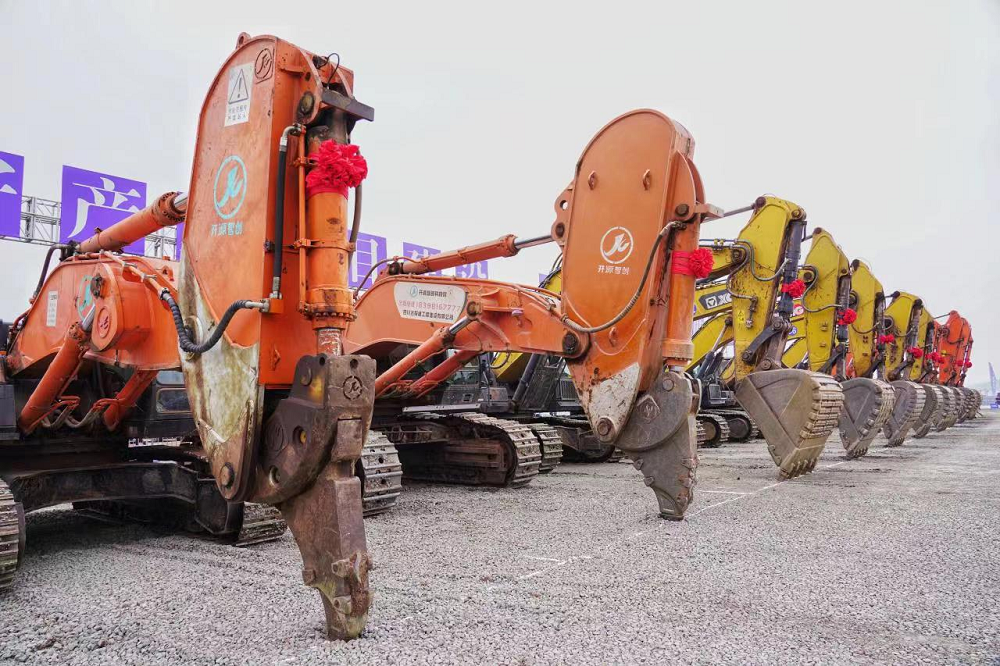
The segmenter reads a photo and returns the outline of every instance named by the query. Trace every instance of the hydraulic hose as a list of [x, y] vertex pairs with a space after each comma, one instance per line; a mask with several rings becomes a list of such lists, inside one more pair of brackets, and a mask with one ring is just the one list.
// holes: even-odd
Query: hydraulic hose
[[542, 355], [538, 354], [532, 354], [524, 370], [516, 388], [512, 401], [515, 405], [519, 405], [524, 396]]
[[207, 340], [199, 344], [191, 340], [187, 329], [184, 325], [180, 309], [168, 290], [164, 289], [160, 294], [160, 298], [167, 304], [171, 311], [178, 336], [179, 347], [185, 352], [193, 354], [201, 354], [215, 346], [220, 339], [236, 313], [243, 309], [261, 309], [263, 303], [244, 299], [234, 301], [227, 309]]
[[281, 275], [283, 260], [284, 220], [286, 178], [287, 168], [288, 138], [290, 134], [297, 134], [301, 131], [296, 124], [285, 128], [279, 141], [279, 150], [276, 181], [276, 190], [274, 220], [274, 247], [275, 256], [273, 265], [271, 298], [280, 298]]
[[47, 276], [52, 256], [56, 250], [65, 250], [68, 246], [64, 244], [58, 244], [48, 247], [40, 276], [35, 290], [31, 298], [31, 303], [37, 298], [41, 291]]
[[352, 226], [350, 234], [349, 241], [352, 245], [356, 242], [360, 231], [361, 221], [362, 199], [362, 184], [358, 183], [355, 187], [355, 201]]
[[621, 321], [632, 309], [640, 297], [647, 281], [659, 246], [666, 236], [677, 226], [677, 222], [669, 222], [658, 234], [650, 250], [645, 268], [640, 282], [631, 299], [621, 312], [609, 321], [601, 325], [592, 327], [584, 327], [569, 319], [568, 315], [563, 314], [561, 318], [562, 323], [571, 329], [579, 333], [586, 334], [596, 333], [607, 329]]

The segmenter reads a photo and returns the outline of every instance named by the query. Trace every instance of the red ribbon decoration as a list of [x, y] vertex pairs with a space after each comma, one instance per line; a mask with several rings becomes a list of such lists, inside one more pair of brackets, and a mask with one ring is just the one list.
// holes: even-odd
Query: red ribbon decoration
[[878, 336], [878, 344], [892, 344], [897, 340], [893, 334], [886, 334]]
[[338, 193], [346, 198], [349, 188], [356, 187], [365, 179], [368, 173], [367, 161], [360, 155], [358, 146], [351, 144], [339, 144], [331, 139], [322, 143], [317, 151], [311, 157], [315, 160], [315, 165], [306, 176], [306, 184], [309, 196], [327, 192]]
[[789, 294], [793, 299], [800, 298], [806, 290], [806, 285], [802, 280], [797, 278], [790, 283], [781, 285], [780, 292]]
[[838, 325], [849, 325], [855, 322], [857, 318], [857, 312], [851, 308], [847, 308], [842, 311], [837, 321]]
[[713, 255], [711, 250], [707, 248], [699, 248], [691, 252], [676, 250], [672, 252], [673, 263], [672, 264], [671, 272], [676, 274], [692, 276], [699, 280], [708, 277], [712, 270], [714, 263]]
[[923, 350], [917, 347], [911, 347], [906, 350], [916, 359], [919, 359], [923, 357]]

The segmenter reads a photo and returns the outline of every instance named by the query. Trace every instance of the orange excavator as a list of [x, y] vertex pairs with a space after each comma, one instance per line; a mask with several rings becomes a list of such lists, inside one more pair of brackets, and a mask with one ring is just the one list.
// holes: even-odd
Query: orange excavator
[[972, 365], [971, 361], [972, 335], [970, 323], [956, 311], [952, 310], [947, 316], [945, 323], [938, 325], [936, 350], [938, 354], [938, 382], [944, 387], [955, 387], [962, 396], [963, 408], [956, 421], [961, 422], [976, 415], [981, 401], [981, 396], [977, 391], [964, 387], [965, 374]]
[[[557, 199], [555, 221], [547, 235], [522, 241], [512, 237], [416, 261], [396, 261], [355, 305], [346, 270], [360, 226], [361, 183], [368, 168], [351, 139], [356, 124], [375, 113], [354, 96], [354, 74], [346, 67], [271, 36], [242, 35], [211, 85], [200, 115], [190, 189], [163, 195], [147, 208], [80, 243], [59, 247], [60, 260], [49, 274], [47, 264], [35, 299], [8, 332], [0, 374], [0, 584], [9, 586], [24, 551], [24, 512], [71, 501], [178, 505], [207, 531], [223, 535], [239, 531], [248, 505], [275, 505], [294, 536], [302, 556], [304, 583], [320, 591], [330, 638], [356, 638], [364, 628], [371, 599], [360, 480], [355, 476], [377, 397], [422, 393], [478, 353], [515, 350], [564, 356], [588, 418], [602, 442], [627, 450], [667, 518], [681, 518], [692, 498], [697, 464], [695, 418], [699, 394], [682, 369], [692, 356], [691, 327], [701, 222], [722, 213], [708, 204], [693, 159], [694, 140], [684, 128], [656, 111], [631, 111], [608, 124], [586, 147], [571, 184]], [[502, 256], [545, 242], [557, 242], [564, 255], [564, 293], [483, 280], [444, 279], [427, 274], [442, 267]], [[145, 442], [166, 392], [150, 393], [180, 367], [186, 400], [194, 430], [170, 444]], [[122, 255], [121, 248], [167, 225], [185, 224], [181, 262]], [[446, 349], [455, 353], [413, 381], [407, 375]], [[413, 349], [395, 361], [382, 353], [402, 343]], [[352, 216], [347, 195], [356, 189]]]
[[[444, 475], [445, 480], [496, 478], [500, 483], [534, 475], [542, 458], [538, 448], [500, 448], [448, 419], [406, 418], [406, 408], [419, 402], [481, 353], [523, 352], [564, 358], [583, 408], [599, 441], [626, 451], [656, 495], [663, 517], [681, 519], [691, 500], [697, 462], [695, 420], [697, 394], [682, 369], [693, 352], [690, 337], [696, 271], [690, 266], [698, 251], [698, 229], [703, 218], [721, 214], [705, 203], [700, 179], [690, 160], [691, 139], [681, 127], [658, 112], [642, 110], [623, 115], [601, 130], [584, 150], [573, 181], [556, 199], [555, 220], [548, 235], [521, 241], [511, 236], [418, 260], [393, 260], [356, 304], [357, 314], [344, 337], [346, 351], [376, 357], [380, 372], [375, 388], [377, 409], [387, 414], [382, 426], [399, 449], [405, 470], [421, 469], [422, 478]], [[562, 294], [538, 287], [433, 275], [443, 269], [489, 258], [510, 257], [526, 247], [555, 241], [563, 252]], [[488, 424], [489, 416], [465, 413], [469, 425]]]

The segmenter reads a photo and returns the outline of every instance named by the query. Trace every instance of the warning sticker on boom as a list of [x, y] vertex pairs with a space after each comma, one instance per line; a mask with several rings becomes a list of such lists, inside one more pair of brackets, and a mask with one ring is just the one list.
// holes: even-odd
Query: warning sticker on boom
[[229, 126], [246, 122], [249, 118], [254, 67], [252, 62], [230, 68], [228, 81], [225, 126]]
[[58, 307], [58, 291], [48, 291], [47, 296], [46, 325], [48, 327], [55, 327], [57, 323]]
[[466, 293], [462, 288], [452, 285], [426, 284], [407, 282], [397, 282], [394, 286], [394, 297], [398, 312], [402, 318], [444, 323], [453, 323], [460, 317], [465, 308]]

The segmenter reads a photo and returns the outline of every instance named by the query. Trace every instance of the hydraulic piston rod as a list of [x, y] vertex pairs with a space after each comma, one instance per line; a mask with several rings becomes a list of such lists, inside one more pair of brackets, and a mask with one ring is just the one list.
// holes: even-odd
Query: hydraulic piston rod
[[174, 226], [184, 221], [187, 208], [187, 193], [165, 193], [144, 209], [129, 216], [105, 230], [100, 230], [89, 238], [81, 242], [77, 250], [80, 253], [91, 253], [103, 250], [116, 251], [167, 226]]

